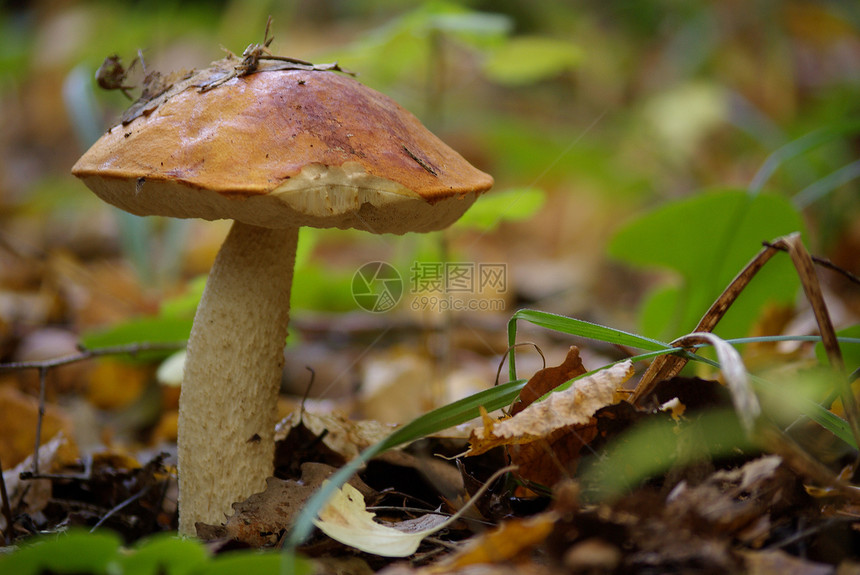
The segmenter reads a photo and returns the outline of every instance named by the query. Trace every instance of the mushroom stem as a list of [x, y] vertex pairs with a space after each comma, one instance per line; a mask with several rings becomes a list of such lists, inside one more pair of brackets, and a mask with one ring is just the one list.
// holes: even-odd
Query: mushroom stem
[[298, 228], [267, 229], [235, 221], [215, 261], [195, 317], [189, 341], [180, 401], [178, 432], [179, 482], [179, 529], [182, 534], [196, 535], [196, 522], [219, 525], [232, 512], [231, 504], [265, 489], [265, 480], [273, 474], [274, 432], [289, 314], [290, 297]]

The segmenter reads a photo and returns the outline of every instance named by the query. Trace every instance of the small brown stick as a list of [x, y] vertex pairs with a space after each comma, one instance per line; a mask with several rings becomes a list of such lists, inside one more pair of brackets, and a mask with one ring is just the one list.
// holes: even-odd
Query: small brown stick
[[37, 424], [32, 475], [39, 476], [39, 462], [38, 452], [41, 441], [42, 424], [45, 411], [46, 380], [48, 371], [53, 368], [102, 356], [117, 355], [129, 355], [133, 357], [141, 353], [151, 351], [166, 351], [180, 349], [185, 346], [184, 342], [180, 343], [141, 343], [92, 349], [83, 349], [78, 353], [47, 360], [24, 362], [14, 362], [0, 364], [0, 371], [7, 370], [37, 369], [39, 373], [39, 399]]
[[[820, 266], [835, 272], [843, 276], [851, 282], [860, 286], [860, 277], [845, 269], [835, 264], [829, 259], [811, 255], [813, 262]], [[781, 251], [788, 251], [787, 247], [766, 241], [761, 244]]]
[[[776, 253], [776, 248], [764, 247], [731, 282], [707, 311], [694, 329], [693, 332], [711, 332], [740, 294], [758, 272]], [[637, 405], [653, 391], [658, 382], [671, 378], [678, 374], [687, 362], [686, 358], [675, 355], [661, 355], [654, 360], [643, 375], [631, 398], [631, 403]]]
[[780, 456], [788, 467], [792, 469], [809, 483], [832, 489], [844, 496], [855, 504], [860, 502], [860, 489], [842, 480], [834, 474], [832, 470], [812, 456], [792, 439], [773, 425], [764, 424], [759, 426], [756, 432], [757, 440], [766, 449]]
[[[839, 373], [839, 389], [848, 422], [856, 442], [860, 443], [860, 418], [856, 399], [851, 391], [849, 382], [843, 378], [844, 363], [814, 268], [814, 262], [825, 265], [821, 260], [816, 261], [804, 247], [799, 233], [793, 233], [768, 243], [733, 280], [705, 314], [696, 328], [695, 332], [711, 332], [735, 300], [755, 275], [777, 251], [787, 251], [791, 257], [819, 325], [821, 338], [831, 364]], [[650, 394], [658, 382], [676, 376], [687, 362], [686, 358], [676, 355], [663, 355], [655, 359], [643, 375], [630, 401], [636, 405]], [[845, 272], [831, 264], [827, 267]]]
[[90, 533], [94, 532], [106, 522], [111, 516], [142, 497], [149, 491], [152, 485], [148, 485], [143, 488], [115, 506], [111, 509], [91, 528]]
[[39, 379], [39, 399], [37, 417], [37, 427], [35, 437], [35, 443], [33, 455], [33, 475], [39, 475], [39, 460], [38, 453], [41, 442], [41, 434], [46, 407], [45, 406], [46, 380], [49, 367], [38, 367]]
[[185, 347], [186, 342], [162, 343], [150, 343], [145, 342], [91, 349], [81, 348], [80, 352], [52, 359], [26, 362], [20, 362], [0, 363], [0, 370], [49, 369], [98, 357], [116, 355], [128, 355], [133, 357], [142, 353], [175, 350]]
[[794, 233], [778, 239], [774, 242], [775, 246], [784, 247], [788, 252], [797, 270], [805, 293], [816, 319], [824, 348], [831, 366], [836, 373], [837, 389], [841, 397], [845, 415], [851, 429], [856, 444], [860, 446], [860, 416], [856, 399], [850, 384], [844, 373], [845, 368], [842, 354], [814, 266], [813, 260], [803, 244], [799, 233]]
[[782, 248], [786, 250], [790, 256], [799, 276], [806, 296], [814, 313], [825, 350], [832, 367], [839, 372], [844, 371], [844, 362], [835, 332], [825, 303], [812, 258], [804, 246], [799, 233], [794, 233], [778, 239], [772, 243], [777, 249]]
[[6, 519], [6, 527], [3, 531], [5, 544], [10, 545], [12, 541], [11, 536], [11, 532], [13, 524], [13, 517], [10, 505], [4, 477], [2, 473], [2, 462], [0, 462], [0, 499], [2, 503], [2, 511], [3, 515]]

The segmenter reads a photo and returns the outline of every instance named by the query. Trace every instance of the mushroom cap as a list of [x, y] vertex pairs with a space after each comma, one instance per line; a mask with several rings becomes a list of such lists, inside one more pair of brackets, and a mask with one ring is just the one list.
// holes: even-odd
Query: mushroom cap
[[257, 71], [220, 82], [237, 61], [228, 57], [167, 87], [167, 91], [139, 104], [133, 118], [110, 129], [78, 161], [71, 171], [105, 201], [134, 214], [237, 220], [262, 227], [279, 228], [297, 225], [363, 229], [377, 233], [440, 230], [456, 220], [494, 181], [427, 130], [416, 117], [386, 96], [348, 77], [331, 71], [288, 69], [262, 61]]

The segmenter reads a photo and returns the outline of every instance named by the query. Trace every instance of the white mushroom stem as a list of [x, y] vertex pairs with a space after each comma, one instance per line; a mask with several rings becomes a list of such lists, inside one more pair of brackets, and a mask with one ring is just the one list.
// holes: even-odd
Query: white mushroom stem
[[265, 480], [273, 474], [274, 432], [289, 314], [290, 297], [298, 228], [268, 229], [237, 222], [233, 225], [212, 267], [194, 322], [187, 349], [187, 356], [180, 400], [178, 431], [179, 481], [179, 531], [194, 536], [196, 521], [218, 525], [232, 512], [231, 504], [265, 489]]

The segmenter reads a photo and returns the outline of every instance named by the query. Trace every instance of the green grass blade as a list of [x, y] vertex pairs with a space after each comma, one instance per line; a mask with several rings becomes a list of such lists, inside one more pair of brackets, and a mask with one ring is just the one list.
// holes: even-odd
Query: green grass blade
[[831, 141], [860, 131], [860, 121], [852, 120], [833, 127], [828, 127], [813, 131], [784, 145], [769, 156], [753, 178], [748, 188], [750, 193], [756, 194], [762, 189], [764, 185], [784, 162], [801, 155], [812, 149]]
[[478, 416], [482, 406], [489, 412], [511, 404], [525, 384], [525, 380], [509, 382], [475, 394], [427, 413], [421, 416], [394, 432], [385, 439], [371, 446], [329, 478], [328, 483], [315, 492], [307, 502], [297, 518], [284, 547], [286, 549], [293, 549], [307, 539], [314, 527], [313, 521], [335, 491], [345, 483], [370, 459], [376, 455], [387, 450], [468, 421]]
[[[508, 324], [509, 345], [513, 346], [516, 342], [517, 321], [522, 320], [547, 329], [567, 334], [648, 351], [677, 351], [666, 343], [656, 340], [601, 325], [565, 316], [529, 309], [522, 309], [514, 313]], [[514, 352], [512, 347], [509, 353], [509, 371], [511, 380], [517, 379]]]

